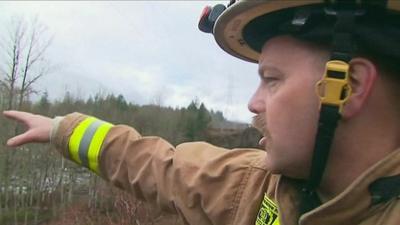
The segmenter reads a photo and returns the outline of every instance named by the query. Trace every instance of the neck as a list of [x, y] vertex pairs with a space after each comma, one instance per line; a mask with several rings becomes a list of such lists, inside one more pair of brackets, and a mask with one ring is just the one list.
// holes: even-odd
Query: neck
[[341, 121], [336, 131], [325, 173], [318, 191], [323, 202], [333, 198], [343, 191], [347, 187], [358, 177], [370, 167], [385, 157], [400, 146], [400, 130], [398, 125], [400, 122], [396, 113], [391, 113], [387, 111], [382, 112], [384, 108], [374, 106], [374, 109], [367, 110], [362, 114], [348, 121]]

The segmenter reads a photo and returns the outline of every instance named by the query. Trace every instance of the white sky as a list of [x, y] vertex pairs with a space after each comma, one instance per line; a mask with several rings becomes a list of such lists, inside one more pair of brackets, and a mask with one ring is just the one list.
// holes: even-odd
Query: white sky
[[40, 22], [48, 27], [49, 33], [53, 35], [53, 41], [47, 53], [47, 57], [51, 63], [57, 66], [56, 70], [42, 78], [37, 88], [48, 91], [51, 98], [61, 98], [67, 90], [78, 96], [85, 98], [98, 92], [122, 94], [128, 101], [139, 104], [153, 103], [160, 98], [163, 106], [185, 107], [196, 97], [210, 109], [221, 110], [228, 119], [239, 121], [249, 122], [252, 115], [247, 108], [247, 103], [258, 83], [257, 65], [245, 62], [230, 56], [218, 47], [212, 35], [200, 32], [197, 27], [198, 19], [202, 10], [205, 5], [214, 5], [219, 2], [191, 1], [126, 1], [116, 2], [112, 1], [86, 2], [79, 1], [65, 2], [52, 1], [38, 2], [2, 2], [0, 4], [0, 36], [5, 33], [5, 27], [9, 26], [12, 17], [21, 16], [27, 19], [38, 16]]

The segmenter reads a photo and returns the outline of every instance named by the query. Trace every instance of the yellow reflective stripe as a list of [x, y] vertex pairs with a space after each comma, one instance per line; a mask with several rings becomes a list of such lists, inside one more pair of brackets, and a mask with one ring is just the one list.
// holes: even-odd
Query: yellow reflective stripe
[[69, 143], [69, 150], [70, 158], [77, 163], [80, 164], [82, 163], [80, 158], [79, 155], [79, 148], [80, 142], [86, 130], [90, 125], [92, 123], [96, 120], [94, 117], [89, 117], [85, 119], [80, 123], [78, 125], [74, 130], [70, 138]]
[[69, 150], [70, 158], [77, 163], [88, 168], [99, 175], [99, 162], [98, 162], [102, 144], [106, 136], [113, 124], [105, 122], [94, 117], [88, 117], [78, 124], [71, 135], [69, 142]]
[[264, 197], [261, 206], [258, 213], [255, 225], [280, 225], [278, 215], [278, 209], [276, 205], [272, 200], [267, 197], [266, 193], [265, 192]]
[[113, 125], [109, 123], [105, 122], [103, 124], [99, 126], [94, 135], [91, 141], [88, 152], [88, 159], [89, 169], [93, 171], [98, 174], [99, 174], [99, 156], [102, 145], [103, 142], [106, 136], [110, 129]]

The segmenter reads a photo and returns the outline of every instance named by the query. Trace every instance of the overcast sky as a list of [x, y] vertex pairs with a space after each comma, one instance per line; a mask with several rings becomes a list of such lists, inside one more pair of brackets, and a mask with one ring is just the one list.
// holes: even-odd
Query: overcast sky
[[110, 1], [88, 2], [77, 1], [67, 2], [50, 1], [42, 2], [8, 2], [0, 1], [0, 35], [4, 33], [13, 16], [21, 16], [27, 19], [38, 16], [40, 22], [47, 26], [49, 33], [53, 35], [53, 41], [47, 53], [47, 57], [52, 64], [57, 65], [57, 69], [43, 78], [36, 87], [48, 91], [51, 98], [61, 98], [67, 90], [74, 94], [85, 98], [98, 92], [122, 94], [128, 101], [139, 104], [147, 104], [161, 101], [162, 106], [185, 107], [196, 97], [210, 109], [221, 110], [228, 119], [239, 121], [249, 122], [252, 115], [247, 108], [247, 103], [258, 83], [257, 65], [245, 62], [230, 56], [218, 47], [212, 35], [200, 32], [197, 27], [199, 15], [205, 5], [213, 5], [218, 2], [192, 1], [124, 1], [118, 2]]

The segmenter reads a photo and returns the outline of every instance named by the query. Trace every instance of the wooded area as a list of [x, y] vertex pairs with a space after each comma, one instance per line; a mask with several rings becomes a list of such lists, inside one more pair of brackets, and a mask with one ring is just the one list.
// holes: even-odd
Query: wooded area
[[[33, 89], [35, 82], [47, 73], [51, 67], [44, 55], [51, 42], [45, 28], [36, 21], [28, 24], [18, 20], [1, 44], [3, 54], [0, 61], [0, 110], [14, 109], [28, 111], [53, 117], [77, 111], [97, 117], [115, 124], [126, 124], [134, 127], [143, 135], [155, 135], [163, 137], [174, 145], [184, 142], [202, 140], [224, 147], [256, 147], [260, 136], [257, 131], [246, 124], [240, 124], [227, 121], [221, 112], [208, 110], [206, 106], [198, 101], [192, 101], [187, 107], [179, 108], [164, 107], [157, 105], [140, 105], [126, 101], [122, 95], [107, 94], [109, 95], [96, 94], [85, 100], [67, 92], [62, 99], [50, 101], [47, 92]], [[78, 225], [99, 224], [134, 224], [138, 225], [153, 224], [181, 224], [175, 215], [159, 215], [155, 209], [149, 208], [143, 203], [134, 199], [130, 195], [110, 186], [99, 177], [63, 158], [49, 145], [33, 144], [13, 149], [5, 147], [6, 140], [24, 129], [0, 116], [0, 224], [44, 224], [53, 225], [74, 224]], [[40, 101], [31, 102], [31, 96], [40, 93]]]

